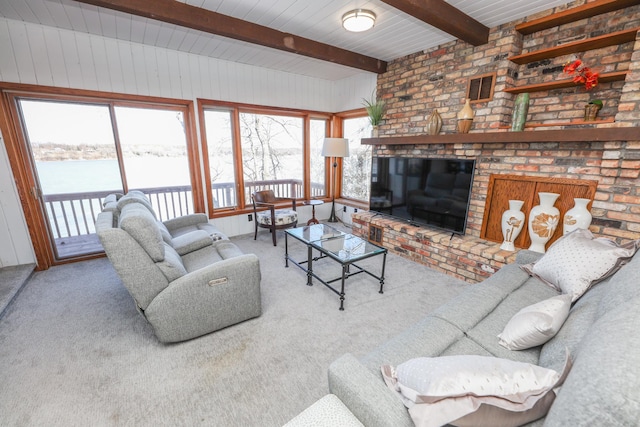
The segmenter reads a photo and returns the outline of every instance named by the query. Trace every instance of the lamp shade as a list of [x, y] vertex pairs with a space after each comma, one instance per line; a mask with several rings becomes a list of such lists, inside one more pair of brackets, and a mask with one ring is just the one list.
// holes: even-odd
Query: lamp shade
[[349, 157], [349, 140], [345, 138], [325, 138], [323, 144], [322, 151], [321, 155], [325, 157]]

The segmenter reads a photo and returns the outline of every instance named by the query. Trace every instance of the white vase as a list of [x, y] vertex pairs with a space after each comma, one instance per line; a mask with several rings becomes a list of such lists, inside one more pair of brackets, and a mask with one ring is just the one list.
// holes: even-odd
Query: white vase
[[541, 253], [545, 253], [545, 245], [553, 235], [558, 225], [560, 217], [559, 209], [553, 206], [560, 195], [555, 193], [538, 192], [540, 204], [532, 208], [529, 215], [528, 228], [531, 243], [529, 250]]
[[511, 251], [515, 250], [514, 242], [523, 228], [524, 224], [525, 214], [521, 211], [524, 201], [518, 200], [509, 200], [509, 209], [503, 213], [501, 222], [502, 228], [503, 242], [500, 248], [504, 250]]
[[587, 207], [587, 206], [591, 199], [579, 198], [574, 198], [574, 207], [568, 210], [565, 214], [563, 222], [563, 234], [566, 234], [577, 229], [588, 229], [592, 220], [592, 216]]

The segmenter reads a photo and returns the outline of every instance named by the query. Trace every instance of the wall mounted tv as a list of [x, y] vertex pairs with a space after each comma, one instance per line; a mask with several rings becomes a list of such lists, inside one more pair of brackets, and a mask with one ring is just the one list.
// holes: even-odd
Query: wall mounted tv
[[369, 204], [370, 211], [403, 219], [415, 225], [427, 225], [460, 234], [465, 232], [475, 164], [475, 160], [430, 158], [384, 157], [373, 156], [372, 160], [371, 181], [371, 194]]

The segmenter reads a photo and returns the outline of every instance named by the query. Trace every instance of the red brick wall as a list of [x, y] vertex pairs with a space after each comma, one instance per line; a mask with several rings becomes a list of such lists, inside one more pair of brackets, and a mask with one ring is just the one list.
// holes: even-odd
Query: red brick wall
[[[598, 180], [598, 188], [592, 210], [593, 218], [591, 229], [594, 233], [620, 241], [640, 238], [640, 128], [637, 141], [624, 141], [568, 143], [443, 144], [431, 145], [375, 146], [375, 155], [456, 157], [475, 158], [477, 168], [472, 191], [471, 209], [465, 236], [455, 237], [423, 228], [415, 229], [389, 219], [376, 218], [372, 221], [385, 228], [385, 246], [425, 264], [473, 282], [481, 280], [515, 255], [498, 249], [499, 245], [479, 239], [490, 173], [504, 173]], [[379, 128], [380, 137], [425, 134], [426, 120], [435, 107], [443, 118], [442, 133], [455, 133], [457, 112], [462, 108], [469, 77], [496, 71], [497, 76], [493, 101], [472, 104], [476, 114], [471, 132], [507, 131], [498, 127], [510, 124], [515, 95], [503, 92], [505, 88], [569, 77], [562, 74], [562, 66], [576, 55], [567, 55], [530, 64], [516, 65], [506, 57], [553, 46], [576, 37], [593, 37], [601, 34], [640, 26], [640, 5], [524, 36], [513, 29], [519, 21], [492, 28], [488, 45], [476, 47], [457, 41], [390, 62], [387, 73], [378, 77], [378, 95], [387, 101], [388, 108], [385, 121]], [[615, 123], [580, 126], [640, 126], [640, 35], [635, 42], [595, 50], [579, 55], [594, 71], [603, 72], [630, 70], [625, 81], [601, 84], [590, 93], [580, 86], [546, 92], [531, 93], [528, 121], [547, 124], [582, 118], [584, 105], [592, 98], [602, 99], [605, 104], [599, 117], [615, 119]], [[369, 215], [365, 213], [354, 217], [355, 230], [367, 235]], [[572, 129], [569, 125], [542, 129]], [[585, 3], [579, 0], [568, 7]], [[552, 10], [525, 20], [553, 12]]]

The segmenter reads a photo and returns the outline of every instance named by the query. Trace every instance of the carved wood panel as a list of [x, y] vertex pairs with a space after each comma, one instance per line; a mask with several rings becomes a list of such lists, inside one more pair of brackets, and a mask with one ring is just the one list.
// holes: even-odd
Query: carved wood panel
[[[481, 238], [499, 243], [503, 241], [501, 226], [502, 213], [509, 208], [508, 200], [524, 200], [522, 210], [525, 214], [525, 224], [520, 234], [514, 243], [517, 248], [528, 248], [531, 243], [527, 226], [530, 210], [539, 203], [538, 192], [545, 192], [560, 193], [560, 195], [554, 206], [560, 210], [560, 222], [555, 232], [546, 247], [562, 236], [562, 221], [566, 212], [574, 206], [574, 198], [585, 198], [593, 201], [597, 186], [597, 180], [586, 180], [559, 178], [551, 178], [528, 176], [491, 174], [489, 182], [481, 233]], [[591, 209], [591, 202], [587, 207]]]

